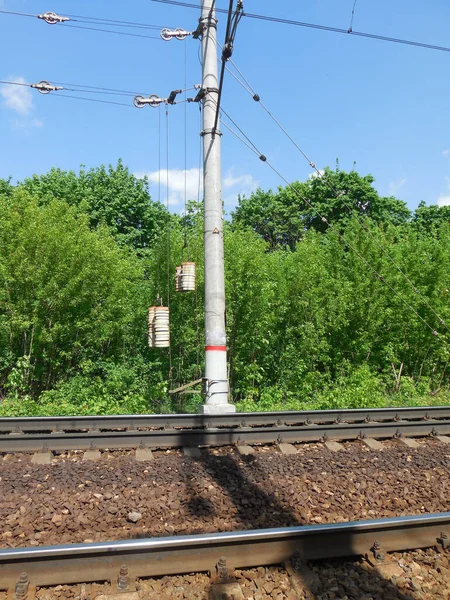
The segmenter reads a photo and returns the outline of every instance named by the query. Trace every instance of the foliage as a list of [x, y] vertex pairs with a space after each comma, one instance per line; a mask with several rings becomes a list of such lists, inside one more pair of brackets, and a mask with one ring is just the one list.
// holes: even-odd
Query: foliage
[[77, 175], [74, 171], [64, 171], [53, 167], [49, 173], [40, 176], [36, 175], [24, 181], [23, 187], [38, 198], [41, 203], [47, 203], [53, 199], [60, 199], [74, 207], [80, 212], [88, 215], [91, 228], [95, 228], [101, 224], [105, 224], [119, 244], [141, 249], [150, 247], [161, 233], [168, 218], [166, 210], [161, 203], [150, 200], [147, 180], [137, 179], [119, 160], [116, 167], [110, 165], [107, 170], [103, 165], [98, 168], [86, 170], [82, 167]]
[[259, 189], [248, 198], [239, 198], [239, 203], [233, 215], [233, 221], [243, 226], [251, 228], [274, 248], [288, 246], [293, 250], [309, 229], [324, 233], [328, 228], [328, 223], [343, 227], [356, 217], [365, 219], [369, 218], [378, 223], [398, 225], [406, 223], [410, 217], [410, 212], [403, 201], [390, 197], [381, 197], [373, 187], [374, 178], [370, 175], [362, 177], [354, 170], [348, 173], [342, 171], [326, 168], [322, 176], [311, 176], [305, 183], [295, 182], [284, 188], [280, 187], [276, 193]]
[[[447, 208], [419, 206], [412, 218], [402, 201], [378, 196], [370, 176], [326, 170], [325, 177], [341, 195], [333, 195], [320, 177], [272, 192], [258, 190], [248, 199], [241, 199], [231, 222], [225, 225], [228, 352], [232, 399], [240, 410], [295, 410], [449, 402], [450, 280], [450, 228]], [[147, 183], [138, 180], [120, 163], [115, 167], [81, 170], [79, 174], [52, 169], [47, 175], [36, 176], [15, 187], [4, 181], [0, 190], [0, 414], [103, 414], [137, 412], [196, 411], [201, 399], [199, 394], [169, 396], [167, 391], [200, 378], [203, 371], [203, 231], [202, 206], [190, 201], [186, 215], [174, 218], [148, 196]], [[171, 349], [148, 349], [146, 343], [146, 310], [156, 302], [171, 307]], [[197, 292], [174, 293], [174, 269], [184, 261], [197, 262]], [[335, 227], [329, 228], [303, 205], [293, 189], [306, 196]]]
[[417, 229], [428, 233], [432, 233], [436, 234], [444, 223], [445, 224], [450, 225], [450, 206], [441, 206], [435, 205], [427, 206], [423, 200], [419, 205], [414, 214], [413, 220], [414, 224]]
[[52, 200], [41, 208], [38, 201], [20, 188], [9, 198], [0, 198], [0, 302], [0, 375], [3, 381], [3, 388], [14, 395], [29, 393], [34, 397], [44, 390], [48, 390], [74, 373], [83, 361], [122, 356], [136, 335], [137, 318], [145, 318], [145, 309], [138, 293], [142, 271], [138, 260], [127, 251], [119, 248], [105, 228], [90, 232], [87, 216], [77, 215], [76, 210], [60, 200]]

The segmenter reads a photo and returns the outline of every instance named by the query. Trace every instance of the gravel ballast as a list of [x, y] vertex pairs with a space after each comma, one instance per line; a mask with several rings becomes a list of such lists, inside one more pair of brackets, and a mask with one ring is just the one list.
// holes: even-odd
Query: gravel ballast
[[82, 462], [82, 454], [74, 453], [55, 457], [50, 465], [32, 465], [30, 455], [5, 455], [0, 461], [0, 544], [4, 547], [32, 546], [225, 531], [344, 521], [450, 511], [450, 447], [435, 440], [425, 440], [418, 449], [409, 449], [397, 441], [386, 442], [382, 451], [372, 451], [360, 442], [344, 443], [344, 451], [333, 453], [321, 444], [300, 445], [296, 455], [283, 455], [274, 447], [258, 447], [253, 455], [241, 456], [234, 448], [202, 449], [200, 459], [187, 458], [179, 451], [154, 452], [155, 460], [144, 463], [136, 462], [131, 452], [103, 453], [99, 462]]

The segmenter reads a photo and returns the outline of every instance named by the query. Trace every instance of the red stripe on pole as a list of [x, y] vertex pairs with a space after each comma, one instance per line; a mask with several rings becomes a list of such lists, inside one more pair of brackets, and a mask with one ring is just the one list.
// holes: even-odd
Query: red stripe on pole
[[205, 349], [205, 351], [222, 351], [226, 352], [227, 349], [226, 346], [206, 346]]

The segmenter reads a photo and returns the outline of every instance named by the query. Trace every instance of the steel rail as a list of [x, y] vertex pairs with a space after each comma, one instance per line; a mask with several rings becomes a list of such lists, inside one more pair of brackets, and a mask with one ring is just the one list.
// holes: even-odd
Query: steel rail
[[450, 512], [425, 515], [322, 525], [309, 525], [285, 528], [226, 533], [180, 536], [139, 540], [0, 550], [0, 589], [12, 588], [18, 580], [21, 573], [26, 571], [32, 586], [43, 586], [109, 580], [116, 582], [120, 567], [126, 564], [131, 578], [167, 575], [196, 572], [212, 572], [220, 557], [226, 558], [228, 564], [234, 568], [245, 568], [285, 563], [296, 552], [305, 560], [327, 559], [369, 554], [376, 541], [379, 549], [384, 552], [403, 551], [446, 544], [446, 535], [450, 535]]
[[0, 452], [62, 451], [77, 450], [149, 448], [176, 448], [190, 446], [211, 446], [264, 444], [306, 442], [314, 442], [330, 440], [352, 440], [366, 438], [391, 439], [403, 436], [412, 437], [424, 437], [450, 434], [450, 419], [444, 420], [429, 419], [418, 421], [402, 421], [351, 423], [332, 423], [295, 426], [223, 428], [195, 429], [176, 429], [105, 431], [92, 430], [83, 433], [75, 432], [55, 432], [48, 434], [14, 434], [0, 435]]
[[354, 422], [377, 421], [443, 419], [450, 419], [450, 406], [401, 408], [360, 409], [313, 411], [296, 411], [241, 413], [214, 415], [188, 414], [159, 414], [96, 416], [30, 417], [0, 417], [0, 432], [76, 431], [87, 429], [101, 430], [116, 429], [134, 429], [147, 428], [151, 429], [178, 428], [238, 427], [244, 424], [248, 426], [274, 426], [278, 424], [299, 425], [310, 423]]

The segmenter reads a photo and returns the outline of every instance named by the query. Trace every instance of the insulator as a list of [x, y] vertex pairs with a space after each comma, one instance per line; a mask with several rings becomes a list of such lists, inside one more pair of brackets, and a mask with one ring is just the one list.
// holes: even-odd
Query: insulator
[[181, 291], [185, 292], [188, 291], [195, 291], [196, 285], [196, 264], [193, 262], [186, 262], [181, 264]]
[[170, 336], [169, 313], [169, 308], [160, 306], [155, 308], [155, 312], [153, 324], [154, 342], [154, 347], [157, 348], [170, 347]]
[[143, 103], [144, 97], [141, 95], [139, 95], [135, 97], [133, 101], [134, 106], [138, 108], [142, 108], [145, 106], [144, 101]]

